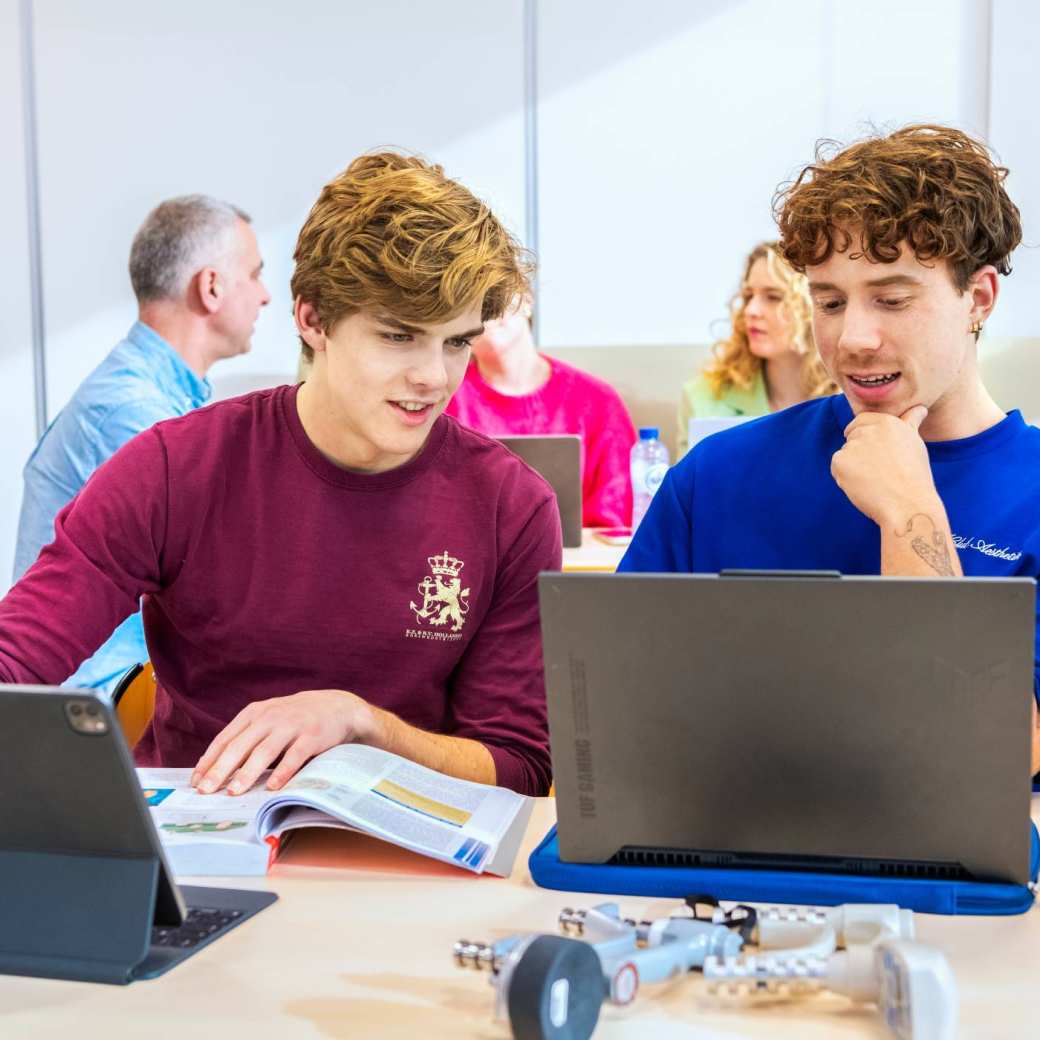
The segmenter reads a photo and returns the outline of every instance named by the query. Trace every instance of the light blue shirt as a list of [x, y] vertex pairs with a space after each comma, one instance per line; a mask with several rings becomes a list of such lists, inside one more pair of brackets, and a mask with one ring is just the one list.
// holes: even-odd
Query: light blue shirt
[[[34, 563], [41, 549], [53, 539], [55, 518], [62, 508], [78, 493], [94, 470], [133, 437], [160, 421], [186, 414], [207, 401], [212, 393], [209, 381], [196, 375], [173, 348], [149, 326], [137, 321], [126, 336], [85, 380], [45, 432], [23, 470], [24, 488], [14, 565], [15, 582]], [[99, 688], [110, 692], [122, 674], [132, 665], [148, 659], [140, 612], [126, 619], [103, 646], [66, 681], [65, 686]]]

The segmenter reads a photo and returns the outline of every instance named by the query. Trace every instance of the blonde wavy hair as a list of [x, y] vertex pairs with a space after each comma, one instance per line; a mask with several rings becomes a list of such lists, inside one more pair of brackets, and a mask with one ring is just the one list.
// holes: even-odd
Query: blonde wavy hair
[[747, 257], [740, 288], [730, 302], [731, 332], [727, 339], [716, 342], [712, 348], [713, 359], [705, 368], [704, 375], [714, 396], [719, 399], [730, 386], [749, 389], [763, 368], [764, 361], [751, 352], [746, 325], [744, 292], [752, 267], [760, 259], [765, 259], [769, 275], [782, 291], [781, 312], [789, 323], [793, 348], [803, 359], [803, 390], [807, 399], [837, 392], [837, 387], [824, 368], [815, 346], [812, 329], [812, 306], [806, 277], [793, 269], [780, 255], [779, 243], [770, 241], [758, 244]]
[[[460, 184], [444, 175], [443, 167], [391, 151], [359, 156], [323, 189], [301, 229], [294, 254], [295, 268], [291, 281], [292, 295], [313, 305], [326, 333], [340, 320], [363, 309], [373, 309], [417, 325], [445, 322], [480, 301], [483, 321], [501, 316], [515, 296], [530, 292], [529, 279], [534, 263], [483, 202]], [[304, 361], [313, 361], [313, 350], [301, 340]]]

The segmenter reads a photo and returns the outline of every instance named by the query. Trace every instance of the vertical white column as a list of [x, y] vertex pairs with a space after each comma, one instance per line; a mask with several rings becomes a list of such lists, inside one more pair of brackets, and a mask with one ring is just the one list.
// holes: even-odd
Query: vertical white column
[[0, 444], [4, 445], [0, 457], [0, 596], [5, 593], [10, 583], [21, 494], [21, 470], [35, 442], [32, 311], [26, 197], [23, 118], [25, 108], [22, 93], [20, 15], [20, 0], [0, 0], [0, 137], [6, 142], [6, 161], [0, 164], [0, 227], [5, 228], [0, 240]]
[[[538, 0], [524, 0], [524, 164], [525, 204], [525, 244], [537, 257], [539, 248], [538, 181]], [[537, 305], [537, 272], [533, 289], [536, 300], [533, 317], [535, 342], [539, 342], [540, 309]]]
[[41, 255], [37, 121], [35, 78], [35, 50], [33, 26], [33, 0], [20, 0], [19, 8], [22, 94], [26, 210], [28, 222], [27, 256], [29, 269], [34, 383], [35, 429], [37, 438], [41, 437], [47, 425], [44, 312]]

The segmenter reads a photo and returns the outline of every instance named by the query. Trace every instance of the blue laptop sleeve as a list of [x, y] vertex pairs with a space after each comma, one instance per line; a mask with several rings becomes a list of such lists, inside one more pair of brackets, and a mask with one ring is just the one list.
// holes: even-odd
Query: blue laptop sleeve
[[1040, 861], [1040, 837], [1031, 822], [1030, 885], [947, 880], [725, 868], [566, 863], [560, 860], [555, 825], [530, 855], [529, 868], [533, 880], [541, 887], [561, 890], [655, 897], [681, 898], [704, 892], [718, 899], [742, 902], [830, 905], [846, 903], [893, 903], [916, 912], [967, 915], [1010, 915], [1023, 913], [1032, 906]]

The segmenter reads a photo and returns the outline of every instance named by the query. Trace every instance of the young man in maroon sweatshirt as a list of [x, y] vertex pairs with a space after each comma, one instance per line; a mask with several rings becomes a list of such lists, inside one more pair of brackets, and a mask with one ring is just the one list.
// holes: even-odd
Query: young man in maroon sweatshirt
[[299, 235], [293, 284], [296, 323], [312, 370], [305, 384], [252, 393], [155, 426], [121, 448], [57, 517], [54, 541], [0, 604], [0, 681], [51, 684], [64, 680], [142, 600], [148, 650], [159, 681], [154, 718], [134, 753], [141, 765], [193, 766], [193, 781], [201, 791], [248, 789], [264, 769], [275, 766], [267, 786], [279, 788], [312, 756], [341, 742], [364, 742], [456, 776], [539, 795], [548, 792], [550, 773], [536, 584], [539, 571], [560, 568], [560, 521], [549, 485], [504, 448], [441, 414], [467, 368], [470, 341], [527, 285], [516, 242], [471, 192], [419, 159], [385, 153], [361, 157], [323, 190]]

